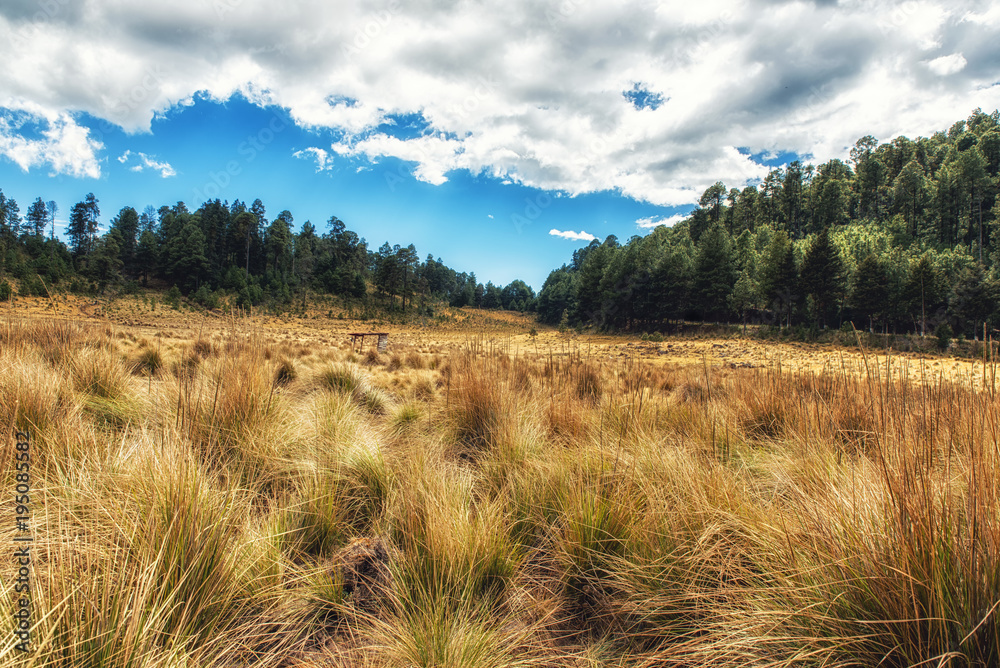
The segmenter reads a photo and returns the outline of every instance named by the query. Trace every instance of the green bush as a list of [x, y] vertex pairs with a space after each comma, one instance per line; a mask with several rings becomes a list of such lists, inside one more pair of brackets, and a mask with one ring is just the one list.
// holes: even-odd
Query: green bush
[[934, 334], [937, 338], [937, 342], [938, 348], [942, 351], [947, 350], [950, 345], [953, 334], [953, 331], [947, 322], [942, 322], [935, 330]]
[[219, 308], [219, 298], [217, 294], [208, 289], [207, 285], [202, 285], [192, 296], [192, 300], [196, 303], [207, 309], [213, 310]]
[[178, 287], [175, 285], [168, 290], [165, 297], [164, 302], [176, 310], [178, 310], [180, 306], [181, 293]]
[[21, 286], [20, 293], [25, 296], [49, 297], [48, 291], [40, 278], [36, 275], [30, 275], [21, 281]]
[[0, 282], [0, 301], [7, 301], [11, 299], [12, 294], [12, 290], [11, 286], [8, 281], [4, 280]]

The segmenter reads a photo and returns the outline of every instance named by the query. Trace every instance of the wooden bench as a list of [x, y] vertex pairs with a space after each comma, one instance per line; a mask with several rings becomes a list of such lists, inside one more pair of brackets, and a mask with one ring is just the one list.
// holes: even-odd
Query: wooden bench
[[363, 352], [365, 337], [376, 337], [377, 341], [377, 349], [379, 353], [385, 352], [387, 348], [389, 334], [382, 332], [357, 332], [348, 334], [352, 340], [352, 352], [354, 351], [356, 343], [360, 340], [360, 346], [359, 350]]

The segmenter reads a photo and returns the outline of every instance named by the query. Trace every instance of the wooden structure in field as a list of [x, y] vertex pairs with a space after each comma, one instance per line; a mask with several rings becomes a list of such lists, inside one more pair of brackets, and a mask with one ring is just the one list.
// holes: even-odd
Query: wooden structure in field
[[359, 350], [363, 351], [365, 339], [367, 337], [375, 337], [377, 340], [377, 350], [381, 353], [386, 351], [388, 343], [389, 334], [382, 332], [357, 332], [348, 334], [352, 340], [352, 351], [354, 351], [355, 345], [360, 339], [360, 346]]

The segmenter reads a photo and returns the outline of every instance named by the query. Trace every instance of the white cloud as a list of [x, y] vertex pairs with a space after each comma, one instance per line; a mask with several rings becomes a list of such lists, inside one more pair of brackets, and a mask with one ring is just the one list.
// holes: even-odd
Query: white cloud
[[[0, 128], [0, 151], [25, 169], [47, 164], [58, 173], [98, 175], [100, 142], [72, 120], [82, 111], [133, 132], [148, 131], [153, 115], [192, 101], [197, 93], [222, 101], [239, 92], [256, 103], [281, 105], [303, 127], [334, 132], [332, 145], [297, 152], [326, 169], [333, 153], [367, 165], [392, 156], [413, 165], [415, 178], [440, 185], [457, 169], [571, 195], [608, 190], [660, 205], [691, 204], [717, 179], [735, 188], [762, 177], [768, 170], [746, 156], [769, 151], [792, 151], [818, 162], [845, 155], [859, 136], [925, 135], [947, 127], [977, 106], [989, 111], [1000, 106], [1000, 86], [996, 82], [996, 10], [983, 10], [981, 0], [882, 2], [650, 2], [540, 4], [531, 0], [502, 3], [403, 3], [396, 0], [300, 0], [277, 10], [266, 0], [176, 0], [168, 5], [96, 0], [83, 4], [51, 3], [54, 12], [33, 23], [16, 13], [22, 2], [0, 7], [0, 44], [0, 108], [32, 111], [60, 129], [55, 138], [39, 138], [7, 123]], [[398, 114], [420, 114], [430, 127], [425, 136], [378, 131]], [[636, 82], [664, 96], [659, 109], [637, 109], [623, 96]]]
[[556, 229], [551, 229], [549, 232], [550, 235], [572, 240], [583, 241], [592, 241], [596, 239], [596, 237], [584, 231], [577, 232], [573, 231], [560, 231]]
[[967, 61], [961, 53], [955, 53], [946, 56], [942, 56], [929, 61], [927, 65], [932, 72], [940, 76], [948, 76], [959, 72], [965, 68]]
[[309, 147], [293, 153], [293, 157], [304, 159], [313, 159], [316, 163], [316, 171], [321, 172], [332, 168], [332, 162], [327, 151], [321, 148], [315, 147]]
[[637, 227], [641, 229], [651, 229], [660, 225], [671, 227], [677, 223], [686, 219], [690, 214], [675, 214], [668, 217], [656, 216], [649, 217], [636, 220]]
[[[117, 160], [134, 172], [141, 172], [148, 168], [155, 171], [159, 171], [162, 178], [167, 178], [177, 175], [176, 170], [168, 163], [164, 161], [159, 161], [152, 157], [142, 152], [133, 152], [127, 149]], [[139, 161], [135, 164], [128, 165], [134, 156]]]
[[99, 178], [101, 170], [97, 153], [103, 148], [103, 144], [89, 137], [87, 129], [78, 125], [68, 113], [47, 111], [29, 103], [16, 105], [10, 103], [5, 111], [0, 108], [0, 155], [7, 157], [25, 171], [35, 167], [48, 166], [53, 174], [63, 174], [75, 177]]

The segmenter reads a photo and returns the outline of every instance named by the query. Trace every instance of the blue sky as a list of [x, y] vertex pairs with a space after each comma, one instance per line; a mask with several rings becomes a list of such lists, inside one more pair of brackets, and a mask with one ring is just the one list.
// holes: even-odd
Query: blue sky
[[[204, 98], [173, 109], [152, 121], [150, 132], [132, 134], [88, 116], [78, 121], [104, 144], [99, 178], [51, 175], [43, 169], [23, 170], [8, 160], [0, 162], [0, 187], [24, 209], [37, 197], [55, 200], [60, 208], [56, 226], [65, 221], [71, 206], [92, 191], [98, 197], [104, 226], [123, 207], [161, 206], [183, 201], [193, 210], [208, 199], [252, 201], [260, 197], [271, 220], [285, 208], [293, 214], [296, 228], [309, 219], [321, 232], [334, 214], [376, 248], [384, 242], [415, 245], [422, 259], [430, 252], [458, 271], [476, 272], [478, 279], [504, 285], [520, 278], [539, 290], [549, 271], [568, 261], [574, 249], [589, 242], [585, 239], [570, 239], [550, 234], [550, 230], [584, 232], [602, 239], [612, 233], [623, 239], [648, 231], [637, 227], [635, 220], [690, 209], [651, 205], [609, 191], [572, 196], [504, 181], [498, 178], [457, 170], [438, 186], [414, 178], [414, 162], [388, 157], [371, 160], [335, 157], [328, 169], [318, 170], [316, 161], [301, 151], [336, 136], [331, 130], [302, 129], [279, 107], [259, 107], [238, 94], [224, 103]], [[147, 166], [142, 156], [162, 167]]]
[[941, 131], [979, 106], [989, 111], [1000, 105], [1000, 9], [980, 1], [883, 3], [743, 1], [589, 3], [581, 1], [491, 3], [299, 0], [276, 7], [261, 0], [177, 0], [168, 5], [86, 0], [7, 0], [0, 12], [0, 187], [25, 209], [36, 196], [57, 201], [63, 221], [71, 206], [92, 191], [100, 200], [104, 225], [121, 207], [187, 203], [192, 210], [207, 198], [262, 200], [272, 218], [284, 209], [320, 228], [335, 214], [376, 248], [383, 242], [415, 245], [422, 258], [431, 252], [454, 268], [503, 285], [519, 277], [535, 287], [590, 239], [614, 234], [623, 239], [678, 220], [716, 180], [734, 188], [757, 182], [769, 169], [800, 157], [816, 162], [845, 157], [856, 138], [871, 133], [881, 140]]

